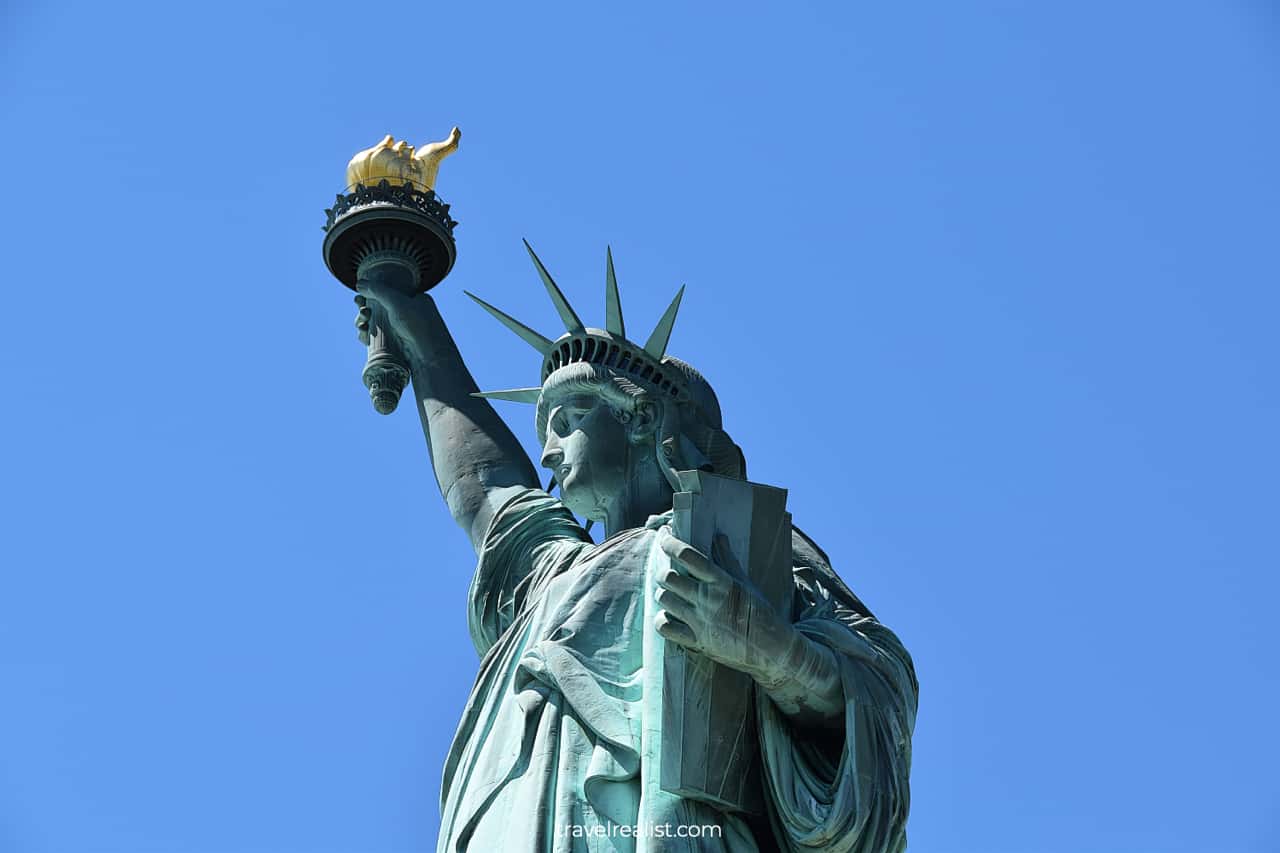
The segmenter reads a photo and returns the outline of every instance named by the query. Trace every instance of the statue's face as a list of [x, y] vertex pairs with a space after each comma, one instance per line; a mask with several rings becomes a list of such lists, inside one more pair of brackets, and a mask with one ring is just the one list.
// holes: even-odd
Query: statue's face
[[604, 520], [606, 508], [626, 491], [632, 449], [627, 427], [616, 412], [599, 395], [578, 393], [549, 398], [547, 430], [541, 460], [542, 466], [552, 471], [561, 491], [561, 498], [571, 511], [583, 518]]

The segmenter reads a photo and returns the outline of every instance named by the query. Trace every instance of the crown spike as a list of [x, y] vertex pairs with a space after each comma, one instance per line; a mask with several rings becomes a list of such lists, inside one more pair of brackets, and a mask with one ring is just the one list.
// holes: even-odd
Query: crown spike
[[539, 387], [489, 391], [473, 392], [470, 396], [488, 399], [497, 399], [526, 404], [536, 404], [541, 392]]
[[529, 244], [527, 240], [523, 240], [524, 244], [537, 269], [539, 274], [556, 309], [569, 332], [584, 332], [584, 325], [567, 300], [547, 270]]
[[625, 328], [611, 250], [607, 245], [606, 291], [605, 298], [606, 320], [606, 330], [612, 334], [625, 339]]
[[682, 285], [656, 326], [644, 346], [644, 350], [655, 360], [660, 362], [664, 355], [669, 341], [685, 288], [686, 286]]
[[463, 292], [520, 337], [536, 349], [545, 357], [552, 351], [553, 347], [552, 341], [495, 307], [466, 290]]

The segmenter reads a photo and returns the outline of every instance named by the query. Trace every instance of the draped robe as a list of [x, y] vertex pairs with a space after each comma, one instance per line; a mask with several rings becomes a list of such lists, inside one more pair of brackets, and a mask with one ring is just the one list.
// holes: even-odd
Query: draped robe
[[657, 715], [647, 710], [646, 689], [654, 690], [653, 653], [663, 641], [652, 628], [653, 575], [666, 558], [657, 546], [658, 531], [670, 522], [670, 512], [595, 545], [559, 500], [532, 488], [511, 498], [496, 512], [484, 540], [469, 596], [469, 627], [482, 664], [445, 765], [438, 853], [596, 853], [815, 851], [878, 853], [905, 849], [911, 735], [915, 719], [917, 685], [909, 655], [891, 631], [880, 624], [832, 571], [824, 554], [798, 530], [793, 537], [794, 623], [798, 631], [835, 651], [845, 703], [843, 726], [827, 731], [805, 730], [782, 713], [762, 689], [754, 688], [767, 819], [750, 819], [660, 790], [654, 759]]

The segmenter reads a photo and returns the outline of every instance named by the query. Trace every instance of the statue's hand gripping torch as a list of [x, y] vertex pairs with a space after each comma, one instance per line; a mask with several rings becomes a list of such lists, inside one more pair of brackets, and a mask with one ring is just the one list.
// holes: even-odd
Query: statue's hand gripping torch
[[[425, 292], [443, 280], [453, 266], [457, 250], [451, 233], [457, 224], [449, 215], [449, 207], [436, 196], [433, 188], [440, 162], [457, 148], [461, 133], [455, 126], [446, 140], [425, 146], [416, 155], [413, 147], [388, 135], [378, 145], [355, 154], [348, 166], [346, 192], [338, 195], [334, 207], [328, 210], [323, 251], [326, 265], [337, 279], [354, 290], [362, 280], [410, 293]], [[408, 362], [390, 331], [387, 319], [377, 300], [368, 300], [368, 356], [362, 377], [378, 413], [393, 412], [410, 377]]]

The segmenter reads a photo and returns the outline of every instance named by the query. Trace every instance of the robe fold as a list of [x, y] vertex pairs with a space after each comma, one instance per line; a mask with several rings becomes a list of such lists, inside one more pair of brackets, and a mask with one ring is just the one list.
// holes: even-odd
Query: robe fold
[[557, 498], [533, 489], [515, 495], [495, 515], [485, 537], [469, 595], [469, 627], [482, 664], [445, 765], [439, 853], [602, 853], [802, 851], [899, 851], [905, 847], [910, 751], [917, 687], [909, 656], [890, 630], [879, 624], [833, 572], [821, 551], [797, 530], [793, 540], [795, 596], [792, 617], [797, 629], [836, 652], [846, 704], [843, 732], [808, 732], [794, 725], [759, 688], [755, 698], [768, 821], [753, 821], [659, 789], [655, 759], [660, 715], [649, 709], [663, 641], [652, 629], [654, 574], [665, 559], [656, 533], [671, 520], [668, 513], [595, 545]]

